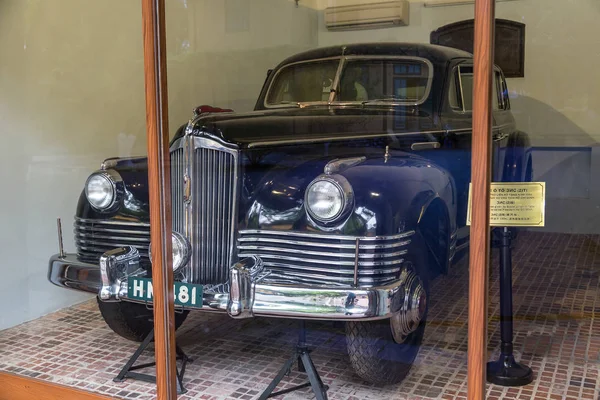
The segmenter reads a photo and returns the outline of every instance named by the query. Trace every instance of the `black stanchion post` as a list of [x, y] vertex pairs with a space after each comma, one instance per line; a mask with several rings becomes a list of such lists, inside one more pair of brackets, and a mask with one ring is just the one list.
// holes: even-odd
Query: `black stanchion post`
[[503, 227], [500, 254], [500, 313], [501, 335], [501, 353], [498, 360], [487, 364], [487, 378], [488, 382], [503, 386], [521, 386], [529, 384], [533, 381], [533, 374], [531, 368], [516, 361], [513, 354], [513, 317], [512, 294], [512, 265], [511, 232], [508, 227]]

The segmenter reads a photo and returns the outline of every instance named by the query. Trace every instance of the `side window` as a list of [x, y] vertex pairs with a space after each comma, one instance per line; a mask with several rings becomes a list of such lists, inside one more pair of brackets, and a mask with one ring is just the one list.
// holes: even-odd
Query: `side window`
[[502, 74], [498, 73], [497, 74], [498, 85], [500, 104], [500, 108], [504, 110], [509, 110], [510, 108], [510, 103], [508, 95], [508, 91], [506, 81]]
[[448, 91], [449, 100], [449, 104], [452, 109], [456, 111], [462, 111], [462, 103], [460, 93], [460, 89], [458, 75], [458, 69], [454, 69], [452, 73], [451, 73]]
[[[452, 74], [449, 85], [449, 103], [451, 108], [456, 111], [465, 112], [471, 112], [473, 104], [473, 67], [470, 65], [461, 65], [456, 68]], [[492, 106], [494, 110], [508, 109], [508, 103], [506, 93], [506, 84], [500, 72], [495, 71], [495, 77], [493, 85]]]

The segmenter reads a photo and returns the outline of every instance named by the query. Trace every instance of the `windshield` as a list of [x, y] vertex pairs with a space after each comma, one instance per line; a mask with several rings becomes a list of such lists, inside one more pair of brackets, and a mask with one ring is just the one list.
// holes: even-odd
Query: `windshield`
[[[431, 64], [423, 59], [401, 58], [349, 58], [344, 61], [344, 66], [341, 73], [338, 86], [335, 91], [334, 103], [351, 103], [355, 102], [363, 104], [386, 102], [401, 105], [417, 105], [422, 103], [426, 100], [431, 86], [432, 72]], [[287, 66], [278, 72], [267, 93], [266, 106], [297, 106], [301, 103], [327, 103], [334, 84], [340, 60], [331, 60], [304, 62]]]
[[311, 62], [291, 65], [283, 68], [277, 75], [270, 88], [267, 98], [267, 104], [274, 105], [281, 104], [305, 102], [327, 102], [330, 94], [331, 89], [339, 64], [339, 59], [317, 62]]
[[335, 101], [345, 102], [386, 101], [405, 104], [419, 104], [425, 101], [430, 83], [430, 73], [429, 66], [424, 62], [416, 60], [349, 60], [345, 66], [341, 76], [338, 94]]

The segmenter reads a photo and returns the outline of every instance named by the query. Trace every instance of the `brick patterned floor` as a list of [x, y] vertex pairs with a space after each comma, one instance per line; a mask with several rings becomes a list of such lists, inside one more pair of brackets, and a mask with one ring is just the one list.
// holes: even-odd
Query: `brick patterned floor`
[[[595, 317], [600, 308], [600, 236], [521, 232], [514, 253], [515, 346], [517, 358], [533, 368], [536, 380], [530, 385], [518, 389], [488, 385], [488, 399], [597, 399], [600, 389], [598, 373], [600, 360], [600, 321]], [[438, 278], [432, 285], [430, 317], [422, 349], [408, 378], [399, 385], [381, 388], [364, 383], [352, 373], [346, 352], [343, 330], [328, 323], [308, 323], [308, 338], [316, 365], [330, 389], [329, 399], [466, 399], [466, 376], [468, 265], [464, 260], [447, 276]], [[94, 302], [87, 302], [0, 332], [0, 370], [7, 371], [82, 388], [126, 399], [153, 399], [154, 385], [131, 380], [119, 384], [111, 381], [137, 345], [113, 334], [104, 324]], [[259, 318], [251, 320], [235, 321], [224, 315], [192, 313], [178, 333], [178, 342], [196, 361], [188, 366], [184, 382], [188, 392], [179, 399], [255, 399], [267, 385], [291, 351], [296, 339], [296, 323], [289, 320]], [[495, 358], [499, 350], [498, 297], [498, 255], [495, 249], [491, 272], [489, 344], [490, 358]], [[286, 399], [309, 399], [315, 397], [307, 390], [282, 396]], [[290, 385], [304, 382], [302, 373], [294, 372], [285, 382]]]

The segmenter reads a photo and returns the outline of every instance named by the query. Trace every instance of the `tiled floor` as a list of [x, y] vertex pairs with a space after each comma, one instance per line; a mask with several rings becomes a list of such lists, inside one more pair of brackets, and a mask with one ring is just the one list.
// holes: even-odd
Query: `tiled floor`
[[[515, 346], [517, 357], [534, 369], [535, 382], [523, 388], [506, 388], [488, 385], [488, 399], [597, 399], [600, 391], [598, 372], [600, 360], [600, 324], [596, 314], [600, 309], [600, 236], [522, 232], [519, 237], [514, 255]], [[438, 278], [433, 284], [429, 323], [421, 352], [408, 378], [401, 385], [379, 388], [362, 382], [353, 373], [346, 354], [343, 330], [326, 323], [310, 323], [308, 337], [316, 364], [330, 390], [329, 399], [466, 399], [466, 375], [468, 266], [462, 261], [448, 276]], [[0, 332], [0, 369], [129, 399], [153, 399], [153, 385], [130, 380], [123, 383], [111, 381], [137, 345], [112, 333], [104, 324], [94, 302], [88, 302]], [[180, 399], [254, 399], [264, 389], [291, 351], [296, 339], [296, 325], [293, 321], [265, 318], [241, 321], [234, 321], [223, 315], [196, 313], [191, 315], [178, 333], [179, 343], [195, 361], [189, 365], [184, 384], [190, 391]], [[494, 251], [493, 268], [491, 272], [489, 348], [492, 358], [499, 351], [498, 300], [498, 251]], [[314, 399], [308, 390], [287, 395], [286, 399]], [[303, 375], [293, 371], [289, 384], [303, 382]]]

